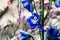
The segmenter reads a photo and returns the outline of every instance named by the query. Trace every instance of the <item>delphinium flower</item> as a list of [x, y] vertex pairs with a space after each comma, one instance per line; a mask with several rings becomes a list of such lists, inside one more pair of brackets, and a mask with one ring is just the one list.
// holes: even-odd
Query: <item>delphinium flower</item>
[[51, 27], [49, 28], [48, 29], [46, 33], [46, 40], [60, 40], [60, 34], [57, 28]]
[[31, 37], [34, 37], [32, 35], [27, 32], [20, 30], [19, 31], [21, 35], [22, 36], [18, 39], [23, 40], [28, 40], [29, 35]]
[[33, 13], [32, 16], [31, 15], [28, 19], [27, 17], [27, 22], [30, 28], [30, 29], [34, 29], [37, 28], [38, 25], [40, 25], [40, 17], [37, 13]]
[[34, 7], [32, 3], [30, 3], [30, 0], [21, 0], [23, 7], [29, 11], [29, 12], [33, 12], [34, 11]]
[[56, 0], [55, 5], [57, 8], [60, 7], [60, 0]]

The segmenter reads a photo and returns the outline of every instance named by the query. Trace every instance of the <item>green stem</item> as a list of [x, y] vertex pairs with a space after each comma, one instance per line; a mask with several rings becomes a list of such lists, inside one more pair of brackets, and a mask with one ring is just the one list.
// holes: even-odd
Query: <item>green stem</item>
[[[42, 0], [42, 24], [44, 27], [44, 0]], [[42, 37], [41, 40], [44, 40], [44, 31], [41, 32]]]
[[42, 25], [44, 25], [44, 0], [42, 0]]

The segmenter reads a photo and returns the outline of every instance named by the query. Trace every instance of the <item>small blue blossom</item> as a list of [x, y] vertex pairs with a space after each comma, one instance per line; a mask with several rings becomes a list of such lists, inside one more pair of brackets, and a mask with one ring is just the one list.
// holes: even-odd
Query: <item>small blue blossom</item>
[[21, 0], [22, 4], [23, 3], [29, 2], [29, 0]]
[[26, 36], [22, 36], [21, 35], [20, 40], [28, 40], [28, 37]]
[[33, 12], [34, 11], [34, 7], [32, 3], [29, 2], [29, 0], [22, 0], [22, 4], [24, 8], [28, 10], [29, 12]]
[[20, 30], [21, 38], [20, 36], [19, 40], [28, 40], [28, 36], [32, 34], [30, 34], [24, 31]]
[[56, 0], [55, 5], [57, 8], [60, 7], [60, 0]]
[[46, 40], [50, 40], [48, 39], [55, 40], [60, 40], [60, 35], [59, 31], [55, 28], [52, 27], [48, 29], [46, 35]]
[[28, 19], [27, 17], [27, 22], [30, 28], [31, 29], [35, 29], [39, 24], [40, 26], [40, 17], [37, 13], [33, 13], [32, 16], [31, 15]]

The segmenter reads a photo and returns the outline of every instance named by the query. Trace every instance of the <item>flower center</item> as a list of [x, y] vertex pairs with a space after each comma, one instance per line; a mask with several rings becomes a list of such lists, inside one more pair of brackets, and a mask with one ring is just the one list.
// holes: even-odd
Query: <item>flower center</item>
[[36, 24], [38, 20], [36, 16], [32, 19], [31, 20], [33, 24]]

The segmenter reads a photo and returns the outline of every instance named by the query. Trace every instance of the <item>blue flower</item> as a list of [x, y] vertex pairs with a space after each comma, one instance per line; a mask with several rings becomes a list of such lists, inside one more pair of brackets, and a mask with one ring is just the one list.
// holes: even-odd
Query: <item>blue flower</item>
[[26, 36], [22, 36], [21, 35], [20, 40], [28, 40], [28, 37]]
[[32, 16], [31, 15], [28, 19], [27, 17], [27, 22], [30, 28], [31, 29], [35, 29], [39, 24], [40, 26], [40, 17], [37, 13], [33, 13]]
[[60, 7], [60, 0], [56, 0], [55, 5], [57, 8]]
[[40, 31], [44, 31], [44, 26], [40, 25], [39, 28]]
[[48, 39], [55, 40], [60, 40], [60, 35], [59, 31], [55, 28], [52, 27], [48, 29], [46, 35], [46, 40], [50, 40]]
[[29, 0], [21, 0], [22, 4], [23, 3], [29, 2]]
[[20, 30], [21, 38], [20, 36], [19, 40], [28, 40], [28, 37], [30, 34], [24, 31]]
[[33, 4], [28, 1], [30, 0], [22, 0], [22, 4], [24, 8], [28, 10], [29, 12], [33, 12], [34, 8]]

